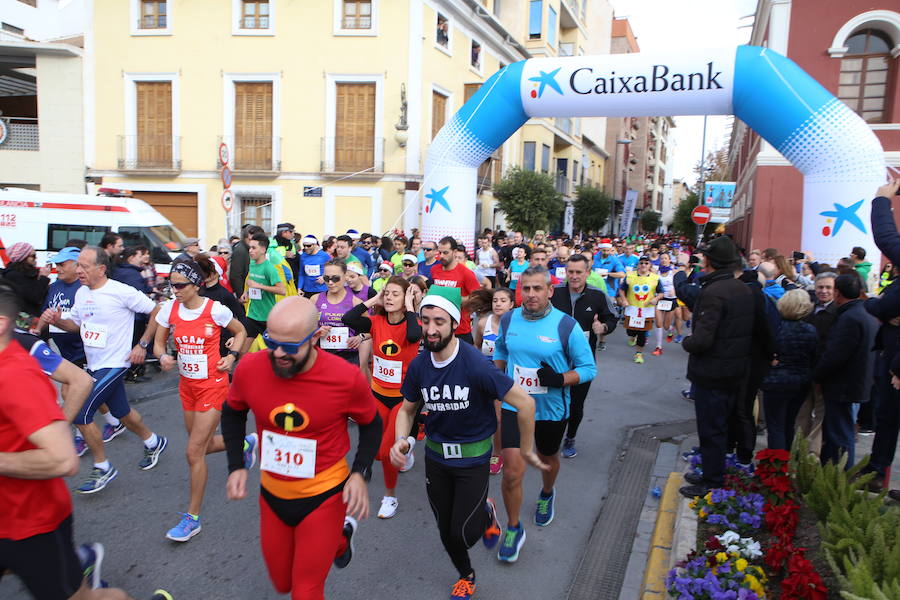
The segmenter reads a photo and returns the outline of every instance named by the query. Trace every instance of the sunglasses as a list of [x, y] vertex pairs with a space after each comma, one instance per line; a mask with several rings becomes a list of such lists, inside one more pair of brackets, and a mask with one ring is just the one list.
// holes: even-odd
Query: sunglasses
[[280, 348], [287, 354], [293, 355], [297, 353], [301, 347], [317, 333], [318, 329], [317, 327], [313, 331], [299, 342], [283, 342], [272, 339], [269, 335], [267, 331], [263, 333], [263, 339], [264, 343], [269, 350], [274, 351]]
[[414, 265], [416, 264], [411, 262], [405, 261], [407, 262], [403, 262], [403, 266], [408, 267], [416, 266]]
[[220, 251], [217, 253], [221, 256], [227, 256], [231, 254], [231, 252], [227, 251]]
[[312, 244], [303, 244], [302, 247], [306, 249], [312, 247]]
[[323, 281], [328, 282], [332, 282], [337, 283], [337, 282], [341, 281], [342, 277], [340, 276], [330, 276], [326, 275], [324, 276], [323, 277]]
[[182, 290], [184, 289], [191, 284], [187, 282], [181, 283], [176, 283], [170, 282], [169, 284], [170, 288], [177, 290]]

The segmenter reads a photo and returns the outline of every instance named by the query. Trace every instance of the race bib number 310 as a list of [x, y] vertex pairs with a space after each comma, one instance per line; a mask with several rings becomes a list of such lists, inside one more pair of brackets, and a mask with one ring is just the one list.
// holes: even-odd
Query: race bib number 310
[[315, 472], [316, 450], [317, 441], [309, 439], [288, 436], [267, 430], [263, 430], [260, 456], [261, 460], [260, 466], [262, 470], [284, 476], [302, 479], [314, 478]]

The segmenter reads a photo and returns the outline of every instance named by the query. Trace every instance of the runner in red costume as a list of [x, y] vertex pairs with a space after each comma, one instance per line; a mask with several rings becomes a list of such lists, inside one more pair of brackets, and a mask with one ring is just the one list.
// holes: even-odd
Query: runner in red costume
[[[357, 332], [371, 334], [373, 359], [371, 385], [374, 396], [379, 400], [377, 406], [384, 428], [381, 444], [377, 457], [382, 464], [386, 491], [378, 514], [378, 518], [390, 518], [395, 515], [398, 505], [396, 487], [399, 471], [390, 461], [390, 450], [396, 438], [394, 424], [403, 399], [400, 389], [408, 367], [418, 353], [422, 332], [413, 304], [413, 290], [408, 281], [398, 276], [392, 276], [376, 296], [353, 308], [344, 315], [343, 323]], [[375, 306], [375, 314], [369, 317], [367, 310]], [[416, 439], [409, 436], [410, 443], [413, 447]]]
[[[339, 568], [346, 567], [352, 557], [352, 538], [357, 526], [355, 518], [367, 518], [369, 510], [367, 487], [362, 473], [370, 467], [381, 438], [381, 422], [367, 380], [356, 366], [315, 347], [318, 335], [318, 315], [313, 303], [302, 297], [288, 297], [277, 304], [269, 314], [264, 340], [268, 350], [246, 355], [237, 367], [221, 418], [230, 474], [226, 485], [229, 500], [246, 497], [248, 472], [244, 465], [243, 446], [248, 411], [252, 409], [260, 441], [261, 490], [259, 499], [262, 554], [275, 589], [295, 600], [323, 600], [324, 585], [332, 561]], [[359, 427], [359, 445], [352, 467], [345, 458], [350, 446], [346, 420], [353, 419]]]

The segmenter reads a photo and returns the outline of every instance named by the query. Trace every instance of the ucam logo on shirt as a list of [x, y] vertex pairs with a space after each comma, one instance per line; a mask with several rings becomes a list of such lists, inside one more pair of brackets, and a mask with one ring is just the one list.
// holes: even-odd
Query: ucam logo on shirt
[[521, 85], [522, 104], [528, 116], [541, 117], [564, 115], [589, 116], [600, 114], [610, 116], [646, 116], [660, 114], [719, 114], [730, 112], [734, 71], [734, 49], [728, 50], [696, 50], [683, 52], [678, 55], [645, 53], [583, 57], [564, 57], [532, 59], [525, 64]]

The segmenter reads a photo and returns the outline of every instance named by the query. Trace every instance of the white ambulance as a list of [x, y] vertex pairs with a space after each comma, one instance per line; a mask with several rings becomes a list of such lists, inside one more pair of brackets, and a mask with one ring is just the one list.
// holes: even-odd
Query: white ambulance
[[166, 218], [144, 201], [130, 197], [130, 192], [103, 188], [98, 196], [40, 192], [18, 188], [0, 188], [0, 258], [6, 263], [6, 248], [17, 242], [23, 241], [31, 243], [37, 251], [37, 266], [43, 266], [52, 255], [67, 245], [68, 239], [82, 239], [95, 246], [107, 232], [114, 232], [122, 236], [125, 247], [140, 245], [148, 247], [159, 274], [168, 275], [170, 262], [180, 253], [185, 236]]

